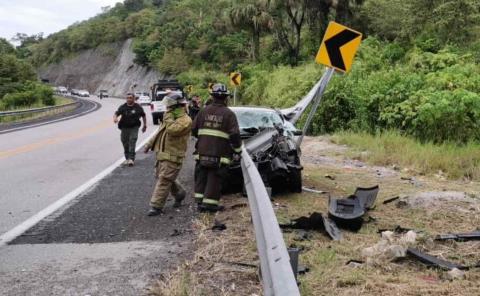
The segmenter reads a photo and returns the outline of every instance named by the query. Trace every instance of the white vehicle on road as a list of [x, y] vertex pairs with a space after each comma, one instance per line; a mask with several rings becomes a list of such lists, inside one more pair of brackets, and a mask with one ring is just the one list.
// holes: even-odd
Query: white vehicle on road
[[182, 87], [177, 80], [160, 80], [152, 86], [152, 101], [150, 105], [151, 107], [153, 123], [156, 125], [163, 121], [163, 116], [166, 111], [166, 106], [163, 101], [165, 96], [170, 93], [171, 94], [178, 94], [184, 96]]
[[78, 96], [83, 97], [90, 97], [90, 93], [88, 91], [84, 90], [81, 90], [78, 92]]
[[141, 105], [149, 105], [153, 102], [152, 101], [148, 93], [141, 93], [138, 98], [137, 103]]
[[67, 88], [63, 86], [59, 86], [58, 88], [57, 86], [57, 91], [59, 94], [63, 94], [64, 95], [68, 94], [68, 90]]

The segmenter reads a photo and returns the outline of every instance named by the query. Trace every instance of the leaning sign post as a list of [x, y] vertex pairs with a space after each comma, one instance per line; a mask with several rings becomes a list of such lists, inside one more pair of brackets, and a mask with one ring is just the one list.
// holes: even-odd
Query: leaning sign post
[[362, 34], [356, 31], [335, 22], [330, 22], [325, 34], [316, 58], [316, 63], [328, 66], [323, 76], [319, 87], [315, 96], [314, 103], [304, 126], [302, 136], [298, 139], [298, 144], [302, 143], [303, 138], [311, 124], [314, 116], [317, 110], [324, 92], [335, 71], [336, 70], [343, 73], [349, 72], [352, 66], [354, 58], [362, 39]]
[[230, 83], [234, 88], [234, 105], [236, 105], [237, 93], [237, 87], [240, 86], [241, 82], [241, 77], [242, 79], [241, 73], [237, 72], [233, 72], [229, 74], [230, 79]]

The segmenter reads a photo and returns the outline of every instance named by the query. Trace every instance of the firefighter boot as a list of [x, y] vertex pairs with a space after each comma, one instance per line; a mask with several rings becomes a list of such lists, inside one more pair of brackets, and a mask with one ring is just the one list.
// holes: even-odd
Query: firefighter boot
[[158, 208], [152, 207], [151, 208], [149, 211], [147, 215], [150, 216], [157, 216], [163, 214], [163, 210]]
[[176, 181], [172, 184], [172, 195], [174, 196], [175, 200], [175, 202], [173, 206], [174, 208], [178, 208], [181, 206], [182, 202], [185, 198], [186, 197], [186, 193], [185, 189], [181, 186], [181, 184]]

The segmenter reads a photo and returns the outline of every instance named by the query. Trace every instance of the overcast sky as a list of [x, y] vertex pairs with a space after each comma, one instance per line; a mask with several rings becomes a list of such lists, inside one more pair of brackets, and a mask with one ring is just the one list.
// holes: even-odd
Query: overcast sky
[[120, 0], [0, 0], [0, 37], [10, 40], [17, 32], [24, 33], [31, 35], [43, 32], [45, 36], [61, 30], [78, 21], [85, 20], [96, 15], [101, 12], [101, 7], [112, 6], [119, 2], [124, 2]]

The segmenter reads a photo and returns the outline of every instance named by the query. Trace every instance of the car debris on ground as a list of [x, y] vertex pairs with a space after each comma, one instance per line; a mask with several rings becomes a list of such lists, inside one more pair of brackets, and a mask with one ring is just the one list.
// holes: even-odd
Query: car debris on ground
[[479, 230], [468, 233], [446, 234], [437, 235], [434, 240], [441, 241], [448, 240], [463, 241], [476, 240], [480, 240], [480, 230]]
[[358, 231], [362, 226], [364, 221], [363, 217], [367, 211], [373, 208], [379, 191], [379, 185], [367, 188], [358, 187], [353, 195], [343, 199], [329, 199], [329, 217], [341, 228], [342, 228], [354, 231]]
[[293, 220], [288, 224], [281, 224], [280, 227], [284, 229], [293, 229], [324, 231], [331, 239], [337, 241], [342, 239], [341, 233], [336, 224], [330, 219], [322, 214], [318, 212], [314, 212], [308, 217], [303, 216]]

